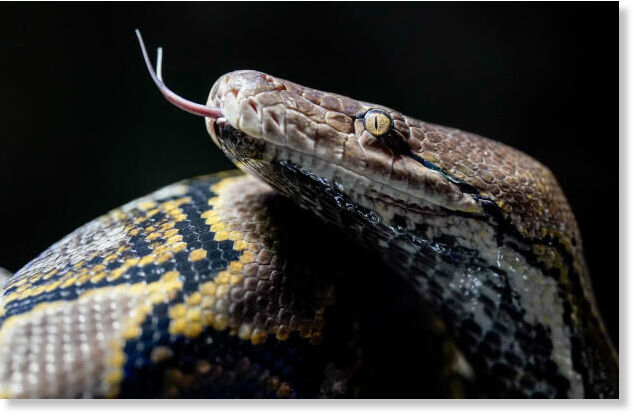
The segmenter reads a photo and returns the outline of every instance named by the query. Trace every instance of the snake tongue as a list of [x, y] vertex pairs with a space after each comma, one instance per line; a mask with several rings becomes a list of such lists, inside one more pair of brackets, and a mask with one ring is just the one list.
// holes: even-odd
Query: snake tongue
[[162, 94], [166, 99], [177, 107], [190, 113], [197, 115], [215, 119], [222, 117], [224, 115], [219, 108], [211, 107], [190, 101], [176, 94], [166, 86], [162, 78], [161, 68], [162, 66], [162, 48], [157, 48], [157, 57], [156, 72], [152, 66], [140, 32], [137, 28], [135, 32], [137, 36], [147, 68], [154, 82], [157, 86]]

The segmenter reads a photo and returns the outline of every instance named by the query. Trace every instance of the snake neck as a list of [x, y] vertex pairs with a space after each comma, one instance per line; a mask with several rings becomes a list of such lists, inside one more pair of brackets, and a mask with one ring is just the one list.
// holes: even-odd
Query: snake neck
[[456, 212], [432, 204], [413, 207], [404, 201], [369, 192], [360, 177], [353, 187], [316, 172], [315, 161], [286, 159], [284, 154], [269, 155], [266, 146], [258, 147], [258, 141], [228, 126], [216, 131], [225, 151], [240, 168], [257, 176], [327, 223], [344, 230], [360, 243], [380, 256], [386, 265], [408, 282], [444, 321], [451, 330], [459, 347], [489, 395], [503, 397], [615, 397], [618, 393], [618, 361], [591, 300], [586, 299], [583, 281], [587, 278], [585, 265], [576, 260], [575, 251], [554, 239], [526, 238], [506, 220], [497, 205], [480, 197], [481, 213]]

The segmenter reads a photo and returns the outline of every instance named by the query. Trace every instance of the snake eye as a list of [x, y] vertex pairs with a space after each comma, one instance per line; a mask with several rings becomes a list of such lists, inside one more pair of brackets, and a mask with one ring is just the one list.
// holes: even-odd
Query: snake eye
[[390, 116], [386, 111], [378, 109], [374, 109], [367, 112], [364, 117], [364, 123], [365, 129], [375, 136], [381, 136], [387, 133], [391, 127], [392, 123], [392, 120]]

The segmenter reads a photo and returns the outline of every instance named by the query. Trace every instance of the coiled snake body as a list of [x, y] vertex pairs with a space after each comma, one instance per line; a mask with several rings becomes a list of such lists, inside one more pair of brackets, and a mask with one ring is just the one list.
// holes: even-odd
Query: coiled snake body
[[206, 106], [189, 103], [167, 90], [159, 73], [154, 79], [170, 101], [205, 117], [210, 136], [242, 171], [197, 178], [172, 185], [108, 213], [73, 232], [2, 282], [0, 308], [0, 395], [11, 397], [380, 397], [400, 395], [426, 397], [618, 397], [618, 357], [606, 334], [594, 300], [575, 218], [550, 170], [520, 151], [477, 135], [416, 120], [388, 108], [305, 87], [255, 71], [236, 71], [223, 76], [213, 86]]

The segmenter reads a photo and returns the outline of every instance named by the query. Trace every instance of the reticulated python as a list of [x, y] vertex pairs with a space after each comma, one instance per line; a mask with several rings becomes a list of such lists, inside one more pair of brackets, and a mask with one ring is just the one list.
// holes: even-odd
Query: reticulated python
[[182, 181], [114, 210], [71, 233], [11, 276], [2, 277], [0, 308], [0, 397], [388, 397], [400, 395], [423, 397], [618, 397], [618, 358], [596, 309], [575, 217], [550, 170], [518, 150], [477, 135], [416, 120], [388, 108], [305, 87], [255, 71], [237, 71], [222, 76], [213, 86], [206, 106], [189, 102], [169, 91], [161, 80], [160, 57], [155, 75], [141, 41], [147, 66], [164, 96], [177, 106], [204, 117], [211, 139], [248, 175], [231, 172]]

